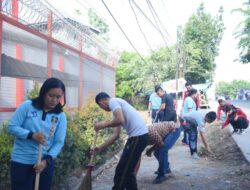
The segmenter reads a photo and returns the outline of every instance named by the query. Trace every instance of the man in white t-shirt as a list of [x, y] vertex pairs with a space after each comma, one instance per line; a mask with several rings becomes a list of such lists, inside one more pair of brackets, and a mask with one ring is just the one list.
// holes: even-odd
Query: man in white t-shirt
[[136, 177], [134, 171], [136, 165], [143, 151], [147, 145], [148, 141], [148, 128], [147, 128], [144, 120], [136, 110], [128, 103], [124, 100], [119, 98], [111, 98], [106, 92], [101, 92], [96, 96], [95, 100], [99, 107], [104, 110], [109, 112], [112, 111], [113, 115], [113, 119], [110, 121], [105, 121], [99, 122], [95, 124], [95, 130], [98, 131], [105, 128], [113, 127], [113, 135], [102, 144], [95, 148], [92, 153], [96, 154], [100, 152], [113, 143], [118, 139], [120, 134], [121, 126], [125, 129], [129, 137], [126, 143], [121, 157], [115, 171], [114, 181], [114, 185], [112, 190], [122, 190], [126, 189], [133, 190], [137, 190]]

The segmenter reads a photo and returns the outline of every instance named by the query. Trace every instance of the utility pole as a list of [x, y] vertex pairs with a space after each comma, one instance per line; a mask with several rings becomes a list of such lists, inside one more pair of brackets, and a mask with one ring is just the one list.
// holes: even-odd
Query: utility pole
[[176, 83], [176, 105], [178, 108], [178, 100], [177, 102], [178, 98], [178, 80], [179, 76], [180, 62], [181, 58], [180, 60], [181, 55], [180, 57], [181, 52], [180, 43], [180, 34], [181, 36], [180, 31], [181, 33], [180, 29], [181, 30], [180, 26], [178, 26], [177, 32], [177, 36], [176, 51], [176, 73], [175, 77]]

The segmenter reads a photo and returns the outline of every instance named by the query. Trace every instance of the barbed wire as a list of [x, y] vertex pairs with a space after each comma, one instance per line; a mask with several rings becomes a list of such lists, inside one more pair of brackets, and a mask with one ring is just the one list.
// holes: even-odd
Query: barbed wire
[[101, 51], [114, 57], [118, 57], [117, 53], [112, 50], [107, 46], [105, 42], [100, 40], [90, 29], [91, 28], [69, 18], [67, 18], [63, 15], [57, 10], [46, 0], [18, 0], [18, 10], [17, 15], [13, 12], [12, 5], [12, 0], [2, 0], [2, 13], [3, 13], [13, 18], [18, 19], [18, 21], [26, 25], [31, 28], [36, 30], [47, 35], [48, 31], [48, 18], [50, 11], [53, 12], [52, 36], [56, 39], [73, 47], [79, 50], [79, 42], [80, 38], [82, 38], [84, 46], [81, 48], [87, 51], [89, 55], [96, 57], [98, 53], [100, 47]]

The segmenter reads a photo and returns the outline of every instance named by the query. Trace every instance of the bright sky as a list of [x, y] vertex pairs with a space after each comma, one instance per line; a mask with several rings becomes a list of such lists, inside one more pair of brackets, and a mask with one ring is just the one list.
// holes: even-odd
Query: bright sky
[[[231, 13], [232, 9], [241, 7], [244, 0], [164, 0], [150, 0], [160, 19], [167, 31], [167, 44], [174, 44], [176, 40], [177, 25], [184, 26], [188, 19], [197, 9], [201, 2], [204, 2], [205, 10], [213, 15], [215, 15], [218, 11], [220, 6], [223, 6], [224, 10], [224, 21], [226, 29], [220, 47], [220, 54], [216, 59], [217, 68], [216, 69], [215, 81], [229, 81], [235, 79], [241, 79], [250, 80], [250, 74], [245, 71], [250, 71], [250, 64], [244, 65], [233, 61], [238, 58], [239, 52], [237, 48], [237, 41], [232, 34], [237, 27], [237, 26], [244, 18], [238, 13]], [[134, 51], [105, 8], [100, 0], [73, 0], [69, 1], [55, 0], [48, 0], [52, 5], [63, 13], [87, 25], [88, 25], [87, 9], [91, 7], [94, 8], [98, 15], [102, 17], [109, 24], [111, 41], [110, 42], [112, 47], [120, 51], [125, 50]], [[139, 52], [144, 55], [149, 53], [150, 49], [147, 45], [139, 29], [132, 11], [128, 0], [120, 0], [112, 1], [104, 0], [114, 16]], [[148, 40], [150, 45], [153, 49], [164, 46], [164, 44], [161, 36], [143, 16], [135, 6], [133, 6], [138, 18], [140, 24]], [[151, 20], [155, 23], [145, 0], [134, 0]], [[83, 14], [80, 16], [76, 14], [75, 9], [79, 9]]]

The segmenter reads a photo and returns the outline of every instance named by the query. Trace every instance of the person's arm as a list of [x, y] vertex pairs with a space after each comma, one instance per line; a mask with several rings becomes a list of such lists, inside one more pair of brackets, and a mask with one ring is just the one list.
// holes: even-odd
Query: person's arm
[[17, 108], [12, 117], [8, 125], [8, 132], [16, 137], [23, 139], [30, 138], [32, 138], [32, 132], [29, 130], [23, 127], [23, 123], [27, 117], [28, 112], [30, 103], [26, 102], [24, 102]]
[[220, 121], [221, 111], [222, 110], [221, 106], [218, 106], [217, 111], [217, 121]]
[[94, 152], [92, 153], [97, 154], [99, 153], [105, 149], [110, 145], [114, 143], [119, 137], [120, 135], [121, 127], [119, 126], [120, 127], [115, 127], [113, 128], [113, 132], [111, 136], [112, 137], [110, 137], [102, 144], [97, 147], [93, 150]]
[[[157, 149], [162, 147], [164, 145], [162, 137], [158, 134], [159, 133], [154, 130], [157, 130], [153, 128], [151, 132], [149, 132], [149, 136], [150, 144], [152, 144], [152, 146], [146, 150], [146, 155], [150, 157], [153, 151]], [[149, 129], [150, 131], [150, 128]]]
[[202, 141], [204, 145], [206, 150], [210, 152], [211, 152], [210, 147], [209, 149], [208, 143], [204, 134], [205, 133], [200, 131], [200, 136]]
[[184, 104], [186, 98], [188, 94], [187, 91], [185, 91], [184, 90], [183, 95], [182, 99], [183, 98], [182, 106], [183, 108]]
[[224, 123], [223, 122], [221, 129], [225, 128], [230, 122], [228, 116], [226, 120]]
[[165, 110], [166, 106], [166, 97], [164, 96], [166, 96], [165, 94], [162, 98], [162, 103], [159, 109], [156, 113], [158, 115], [160, 112]]
[[149, 101], [148, 108], [148, 116], [150, 116], [151, 109], [152, 105], [151, 101]]
[[103, 129], [109, 127], [118, 127], [124, 124], [125, 120], [124, 119], [123, 112], [121, 108], [117, 108], [113, 113], [113, 119], [111, 121], [107, 121], [99, 122], [95, 124], [95, 130], [97, 131], [101, 129]]
[[200, 107], [201, 102], [200, 99], [200, 95], [198, 94], [195, 100], [196, 106], [197, 111]]
[[146, 150], [146, 155], [149, 157], [151, 157], [153, 151], [160, 148], [164, 145], [162, 141], [162, 144], [155, 144], [151, 146], [151, 147]]

